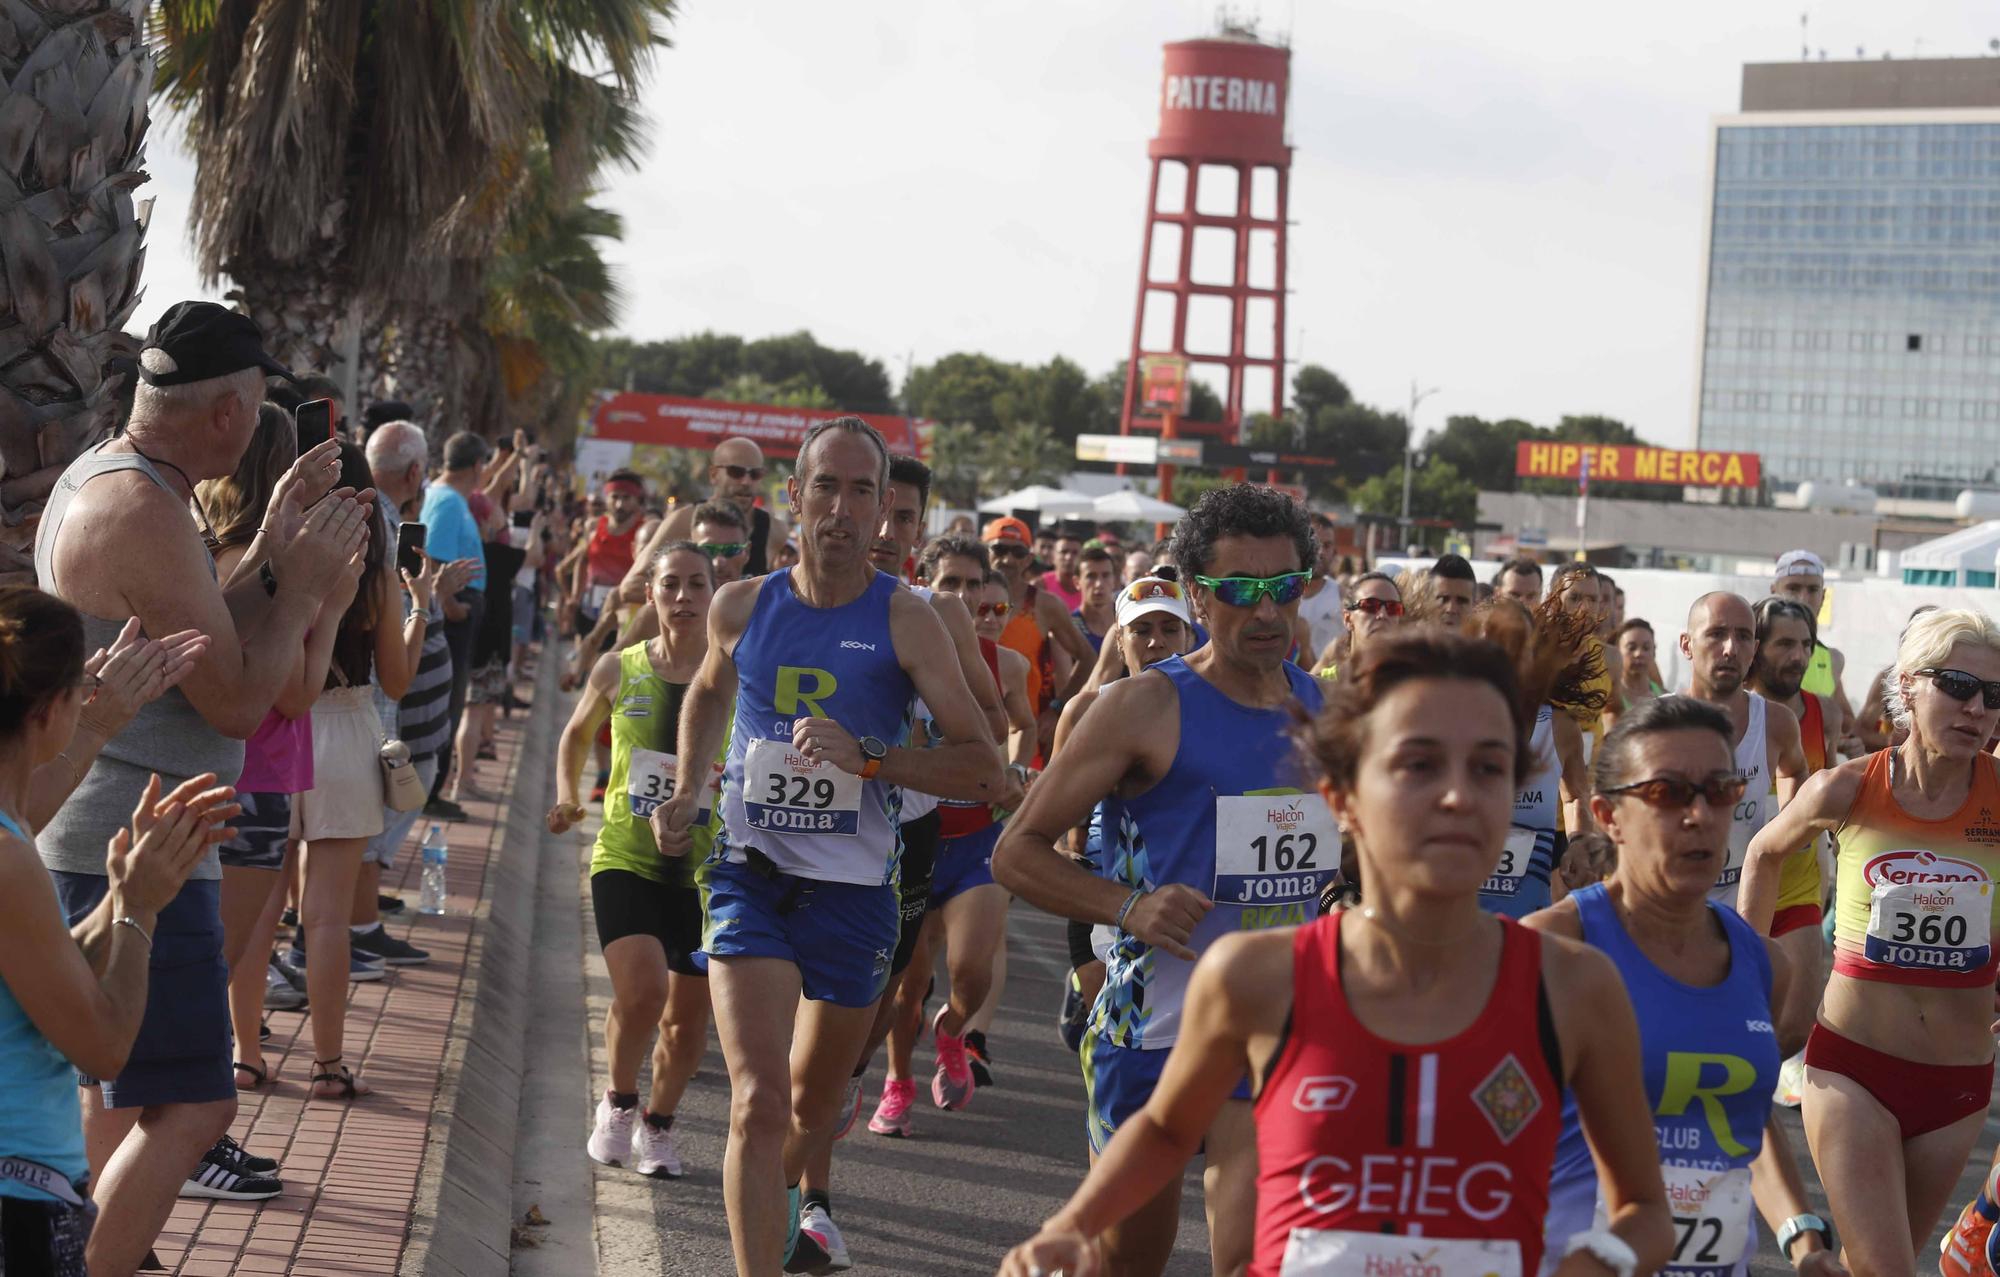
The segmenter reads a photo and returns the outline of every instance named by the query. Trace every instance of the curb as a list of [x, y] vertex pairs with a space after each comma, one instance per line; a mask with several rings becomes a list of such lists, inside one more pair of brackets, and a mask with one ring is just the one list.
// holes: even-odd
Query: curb
[[540, 858], [531, 851], [537, 847], [557, 723], [559, 652], [545, 650], [540, 660], [530, 717], [515, 764], [503, 829], [492, 848], [467, 947], [463, 980], [449, 1030], [407, 1239], [398, 1269], [399, 1277], [505, 1277], [509, 1270], [513, 1174], [523, 1068], [530, 963]]

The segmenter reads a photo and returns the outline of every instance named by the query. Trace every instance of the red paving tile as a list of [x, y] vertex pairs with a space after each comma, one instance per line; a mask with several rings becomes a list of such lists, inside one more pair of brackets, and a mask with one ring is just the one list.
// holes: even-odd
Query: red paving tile
[[263, 1091], [242, 1093], [232, 1134], [250, 1150], [283, 1160], [284, 1195], [263, 1203], [178, 1201], [154, 1250], [167, 1270], [182, 1277], [228, 1276], [363, 1277], [396, 1273], [407, 1236], [451, 1019], [461, 992], [474, 903], [481, 897], [504, 834], [505, 805], [530, 708], [497, 726], [499, 762], [480, 763], [480, 787], [503, 795], [503, 801], [464, 803], [472, 819], [446, 828], [451, 842], [448, 875], [451, 915], [431, 919], [415, 914], [422, 870], [417, 849], [427, 822], [419, 821], [382, 888], [410, 902], [403, 916], [387, 919], [390, 931], [432, 952], [426, 967], [392, 969], [383, 982], [352, 986], [346, 1021], [346, 1055], [376, 1092], [351, 1104], [312, 1100], [308, 1093], [312, 1046], [307, 1017], [288, 1012], [270, 1015], [272, 1035], [263, 1048], [276, 1085]]

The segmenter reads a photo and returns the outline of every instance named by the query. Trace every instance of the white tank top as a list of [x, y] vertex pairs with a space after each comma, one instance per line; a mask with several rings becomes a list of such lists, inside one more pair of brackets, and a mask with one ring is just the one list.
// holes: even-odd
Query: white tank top
[[1744, 732], [1734, 751], [1735, 771], [1747, 781], [1746, 790], [1732, 813], [1727, 861], [1709, 895], [1712, 899], [1735, 908], [1741, 873], [1751, 840], [1769, 819], [1766, 797], [1771, 786], [1766, 735], [1766, 700], [1757, 693], [1745, 691], [1748, 698], [1748, 718]]
[[1538, 712], [1530, 743], [1531, 771], [1516, 796], [1511, 824], [1518, 827], [1551, 833], [1556, 831], [1559, 822], [1561, 761], [1553, 740], [1552, 707], [1544, 704]]
[[1309, 668], [1326, 646], [1338, 638], [1345, 628], [1341, 608], [1341, 590], [1338, 580], [1328, 578], [1324, 587], [1315, 595], [1302, 596], [1297, 614], [1307, 622], [1310, 630], [1312, 649], [1306, 654]]

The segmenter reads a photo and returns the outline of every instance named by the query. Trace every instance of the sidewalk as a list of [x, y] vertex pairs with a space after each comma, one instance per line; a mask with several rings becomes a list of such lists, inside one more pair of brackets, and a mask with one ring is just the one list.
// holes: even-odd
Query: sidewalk
[[[467, 983], [467, 959], [487, 921], [475, 908], [492, 889], [507, 826], [507, 804], [534, 716], [541, 709], [533, 702], [497, 725], [497, 762], [479, 763], [475, 781], [496, 800], [465, 802], [470, 820], [448, 826], [450, 914], [430, 918], [415, 912], [422, 869], [417, 848], [429, 823], [419, 820], [382, 889], [409, 902], [402, 914], [384, 918], [392, 933], [432, 952], [426, 966], [391, 968], [383, 981], [350, 985], [345, 1054], [375, 1094], [348, 1103], [309, 1100], [312, 1047], [308, 1017], [289, 1011], [269, 1014], [272, 1034], [264, 1048], [276, 1084], [257, 1092], [242, 1092], [232, 1134], [253, 1153], [281, 1159], [285, 1193], [263, 1204], [179, 1200], [155, 1248], [162, 1265], [183, 1277], [272, 1274], [324, 1277], [397, 1273], [403, 1262], [419, 1200], [437, 1201], [437, 1184], [419, 1185], [437, 1110], [454, 1023]], [[529, 698], [553, 693], [553, 681], [537, 679]]]

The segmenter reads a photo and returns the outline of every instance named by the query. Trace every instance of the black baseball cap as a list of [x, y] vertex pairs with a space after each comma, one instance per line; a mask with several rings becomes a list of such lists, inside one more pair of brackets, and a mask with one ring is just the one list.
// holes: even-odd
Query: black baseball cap
[[174, 305], [160, 317], [149, 333], [140, 353], [140, 376], [147, 384], [162, 387], [205, 381], [255, 367], [274, 375], [295, 380], [294, 374], [265, 351], [259, 327], [249, 317], [212, 302], [188, 301]]

